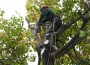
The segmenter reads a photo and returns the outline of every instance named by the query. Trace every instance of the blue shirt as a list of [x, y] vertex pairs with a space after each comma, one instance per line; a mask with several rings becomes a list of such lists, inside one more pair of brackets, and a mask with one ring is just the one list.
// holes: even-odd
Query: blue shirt
[[53, 22], [53, 20], [55, 16], [55, 15], [52, 11], [52, 10], [48, 8], [41, 14], [38, 24], [40, 26], [47, 22], [47, 21], [52, 22]]

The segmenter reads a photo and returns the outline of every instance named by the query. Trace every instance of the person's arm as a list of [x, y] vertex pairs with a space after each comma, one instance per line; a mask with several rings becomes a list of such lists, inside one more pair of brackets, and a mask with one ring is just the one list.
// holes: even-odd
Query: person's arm
[[42, 14], [40, 17], [39, 22], [37, 24], [37, 30], [35, 31], [39, 32], [40, 31], [40, 27], [49, 20], [48, 19], [45, 15]]
[[40, 26], [41, 26], [48, 21], [47, 15], [46, 17], [43, 13], [40, 17], [38, 24]]

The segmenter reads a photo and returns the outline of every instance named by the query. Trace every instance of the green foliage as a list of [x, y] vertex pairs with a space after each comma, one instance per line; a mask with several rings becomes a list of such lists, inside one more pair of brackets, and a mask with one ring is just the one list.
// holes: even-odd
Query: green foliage
[[0, 16], [4, 16], [3, 15], [5, 12], [4, 11], [0, 9]]
[[80, 37], [84, 37], [86, 34], [86, 32], [81, 30], [80, 31]]
[[24, 21], [22, 17], [18, 17], [18, 18], [14, 16], [12, 16], [10, 20], [7, 20], [3, 18], [4, 12], [0, 12], [2, 15], [0, 17], [1, 17], [0, 20], [0, 63], [3, 65], [26, 65], [27, 64], [27, 60], [26, 60], [28, 56], [26, 55], [25, 55], [28, 51], [30, 44], [30, 42], [28, 38], [29, 36], [29, 34], [27, 34], [28, 30], [23, 29]]

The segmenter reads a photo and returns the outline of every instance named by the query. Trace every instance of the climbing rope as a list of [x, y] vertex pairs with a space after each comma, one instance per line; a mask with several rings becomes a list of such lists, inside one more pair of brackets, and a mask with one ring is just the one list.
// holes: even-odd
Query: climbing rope
[[[53, 33], [55, 40], [54, 38], [55, 48], [56, 46], [56, 34], [55, 29], [54, 31], [56, 21], [56, 17], [54, 17], [53, 28]], [[56, 59], [55, 56], [54, 54], [54, 59]], [[55, 53], [55, 50], [54, 51]]]
[[[56, 47], [56, 34], [54, 33], [56, 33], [54, 29], [55, 28], [56, 18], [55, 16], [52, 24], [53, 28], [53, 32], [51, 36], [52, 36], [51, 39], [51, 43], [50, 41], [51, 45], [54, 45], [53, 43], [55, 43], [55, 47]], [[47, 65], [49, 64], [49, 60], [50, 56], [49, 55], [48, 59]], [[51, 47], [50, 45], [50, 50], [49, 54], [51, 53]], [[54, 54], [54, 59], [56, 59], [55, 56]], [[54, 53], [56, 51], [54, 48]], [[54, 39], [54, 42], [53, 41]]]

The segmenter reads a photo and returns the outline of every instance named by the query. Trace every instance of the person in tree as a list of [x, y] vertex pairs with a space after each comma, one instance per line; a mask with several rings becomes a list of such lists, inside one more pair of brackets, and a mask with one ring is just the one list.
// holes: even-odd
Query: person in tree
[[[36, 47], [36, 48], [38, 52], [38, 57], [39, 55], [38, 59], [39, 57], [38, 65], [40, 65], [41, 55], [42, 55], [43, 60], [47, 60], [46, 61], [49, 59], [47, 57], [49, 52], [53, 52], [58, 49], [55, 48], [58, 48], [54, 45], [56, 44], [51, 44], [50, 42], [50, 38], [51, 36], [50, 35], [59, 30], [59, 29], [62, 25], [62, 22], [59, 16], [55, 15], [55, 14], [47, 5], [43, 5], [45, 6], [41, 7], [40, 12], [41, 10], [41, 14], [42, 13], [38, 22], [37, 25], [36, 33], [40, 32], [40, 27], [46, 23], [49, 22], [52, 24], [51, 28], [49, 30], [46, 35], [46, 39], [44, 43], [45, 44], [38, 44]], [[54, 65], [54, 60], [55, 59], [51, 60], [52, 65]], [[56, 36], [56, 43], [58, 41], [59, 37]], [[44, 51], [42, 54], [42, 50], [44, 49]], [[53, 46], [54, 46], [54, 47], [53, 48]], [[46, 62], [46, 63], [47, 63], [48, 62]], [[46, 64], [45, 63], [45, 65], [46, 65]]]
[[[48, 37], [48, 35], [49, 37], [51, 33], [58, 31], [58, 29], [62, 26], [62, 22], [59, 16], [55, 15], [55, 14], [47, 5], [43, 5], [45, 6], [42, 6], [40, 10], [42, 14], [41, 15], [38, 23], [37, 24], [37, 28], [36, 32], [38, 33], [40, 31], [40, 27], [47, 22], [48, 22], [52, 23], [52, 25], [50, 29], [49, 30], [46, 35], [46, 40]], [[53, 24], [54, 22], [54, 26]]]

